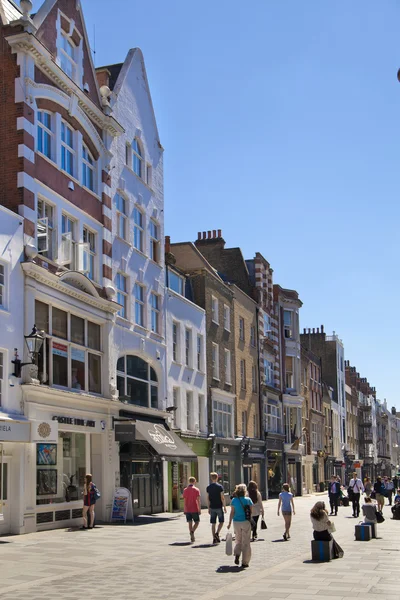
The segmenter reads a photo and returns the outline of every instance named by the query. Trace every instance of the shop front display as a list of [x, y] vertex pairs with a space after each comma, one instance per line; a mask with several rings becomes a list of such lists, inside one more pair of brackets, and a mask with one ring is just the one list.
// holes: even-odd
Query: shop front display
[[230, 498], [237, 484], [242, 482], [242, 460], [239, 442], [228, 440], [217, 440], [215, 451], [212, 455], [211, 464], [211, 470], [217, 472], [219, 477], [218, 482], [223, 486], [226, 500], [229, 504]]
[[282, 490], [282, 484], [284, 483], [283, 476], [283, 456], [282, 452], [277, 451], [273, 451], [267, 450], [267, 461], [268, 489], [268, 498], [276, 498]]

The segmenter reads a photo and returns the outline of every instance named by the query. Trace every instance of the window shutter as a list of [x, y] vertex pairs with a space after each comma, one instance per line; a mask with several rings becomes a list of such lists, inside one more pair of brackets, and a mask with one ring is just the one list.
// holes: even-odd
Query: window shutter
[[58, 262], [61, 265], [67, 264], [72, 262], [72, 236], [71, 232], [62, 234], [60, 250], [60, 254]]
[[77, 251], [78, 255], [77, 257], [78, 271], [87, 274], [90, 270], [90, 244], [86, 242], [87, 243], [81, 243], [77, 244]]
[[49, 236], [48, 221], [48, 217], [44, 218], [37, 219], [37, 239], [38, 253], [48, 252], [49, 246]]

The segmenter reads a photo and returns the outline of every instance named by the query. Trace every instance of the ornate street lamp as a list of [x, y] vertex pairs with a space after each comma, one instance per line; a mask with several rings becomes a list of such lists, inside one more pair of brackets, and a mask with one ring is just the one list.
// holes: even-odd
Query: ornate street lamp
[[36, 365], [38, 356], [44, 341], [44, 336], [42, 332], [38, 332], [36, 325], [34, 325], [32, 331], [29, 335], [24, 336], [29, 355], [31, 362], [22, 363], [18, 356], [18, 351], [16, 347], [15, 349], [14, 360], [10, 361], [14, 364], [14, 371], [13, 375], [18, 378], [21, 377], [21, 370], [23, 366], [30, 365]]

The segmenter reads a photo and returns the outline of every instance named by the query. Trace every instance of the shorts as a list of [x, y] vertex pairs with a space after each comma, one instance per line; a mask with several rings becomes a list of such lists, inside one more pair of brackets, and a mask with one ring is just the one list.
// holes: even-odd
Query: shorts
[[210, 511], [210, 523], [215, 525], [218, 517], [219, 523], [224, 523], [224, 513], [222, 508], [215, 509], [211, 508]]
[[200, 517], [199, 513], [185, 513], [187, 523], [188, 522], [192, 522], [190, 521], [198, 522], [200, 521]]
[[376, 498], [377, 502], [383, 503], [385, 500], [385, 496], [382, 494], [376, 493]]
[[282, 511], [282, 515], [287, 516], [288, 516], [292, 515], [292, 511]]

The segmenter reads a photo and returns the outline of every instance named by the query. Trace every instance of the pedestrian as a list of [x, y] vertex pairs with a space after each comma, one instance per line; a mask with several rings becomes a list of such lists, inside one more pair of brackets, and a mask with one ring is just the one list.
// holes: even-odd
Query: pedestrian
[[251, 519], [253, 504], [250, 498], [246, 497], [247, 489], [246, 484], [240, 484], [236, 486], [234, 496], [231, 502], [231, 508], [228, 527], [229, 530], [233, 520], [235, 539], [235, 546], [234, 550], [235, 564], [239, 566], [240, 556], [242, 556], [242, 567], [246, 569], [249, 565], [251, 557], [251, 548], [250, 544], [251, 530]]
[[396, 495], [394, 499], [394, 506], [392, 506], [391, 511], [392, 511], [393, 519], [398, 520], [400, 519], [400, 489], [398, 489]]
[[285, 531], [282, 538], [286, 541], [290, 538], [290, 528], [291, 524], [292, 514], [295, 515], [295, 510], [293, 498], [293, 494], [289, 490], [289, 483], [284, 483], [282, 487], [283, 491], [279, 495], [279, 499], [277, 513], [279, 517], [281, 507], [282, 505], [282, 514], [284, 519], [285, 527]]
[[340, 484], [333, 474], [329, 483], [328, 484], [328, 492], [331, 510], [330, 515], [334, 515], [337, 516], [340, 497]]
[[392, 477], [388, 477], [385, 486], [387, 495], [390, 507], [392, 504], [392, 498], [394, 491], [394, 484], [391, 478]]
[[375, 525], [375, 533], [376, 531], [377, 522], [376, 511], [376, 506], [372, 499], [369, 496], [365, 497], [364, 503], [362, 507], [362, 511], [364, 516], [364, 522], [366, 523], [370, 523]]
[[373, 489], [372, 483], [370, 478], [368, 477], [365, 478], [364, 489], [365, 493], [367, 497], [370, 497], [371, 493]]
[[262, 501], [261, 493], [259, 492], [257, 483], [254, 481], [250, 481], [248, 485], [248, 495], [253, 502], [252, 515], [252, 541], [255, 541], [257, 538], [257, 526], [260, 514], [264, 519], [264, 509]]
[[313, 532], [314, 540], [321, 541], [333, 541], [333, 548], [334, 558], [342, 558], [344, 554], [342, 549], [333, 537], [329, 529], [332, 525], [328, 518], [328, 514], [325, 508], [325, 503], [321, 501], [318, 501], [311, 510], [310, 515], [313, 528]]
[[[95, 485], [92, 480], [92, 474], [86, 474], [83, 492], [83, 499], [84, 503], [82, 516], [83, 518], [83, 525], [82, 529], [89, 529], [94, 528], [95, 516], [95, 512], [94, 512], [96, 500], [100, 497], [100, 493]], [[89, 520], [88, 517], [88, 511], [89, 513]]]
[[[224, 515], [226, 512], [226, 503], [223, 486], [218, 481], [218, 474], [214, 472], [210, 474], [211, 483], [207, 488], [207, 503], [211, 526], [212, 529], [213, 543], [220, 543], [220, 537], [219, 535], [224, 523]], [[217, 518], [218, 520], [218, 528], [216, 529]]]
[[376, 500], [378, 505], [378, 511], [382, 512], [383, 510], [384, 505], [385, 501], [385, 487], [381, 477], [377, 476], [375, 484], [374, 482], [374, 491], [376, 496]]
[[399, 480], [396, 474], [395, 477], [393, 479], [394, 489], [396, 489], [397, 491], [399, 484]]
[[184, 510], [189, 529], [190, 537], [191, 542], [195, 542], [195, 538], [194, 534], [199, 525], [201, 510], [201, 502], [200, 491], [195, 485], [196, 481], [195, 477], [189, 477], [189, 485], [183, 490]]
[[349, 493], [350, 491], [349, 497], [352, 502], [353, 510], [353, 517], [358, 517], [360, 512], [360, 495], [363, 490], [364, 492], [364, 487], [362, 481], [358, 477], [356, 472], [354, 472], [353, 477], [350, 481], [349, 486]]

